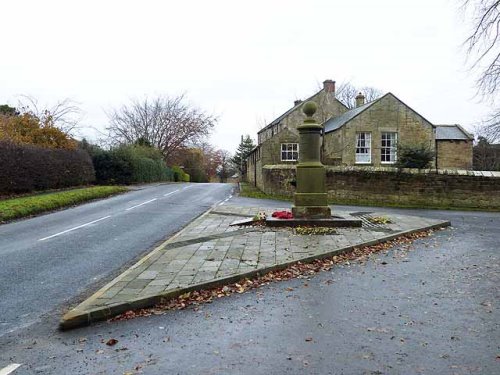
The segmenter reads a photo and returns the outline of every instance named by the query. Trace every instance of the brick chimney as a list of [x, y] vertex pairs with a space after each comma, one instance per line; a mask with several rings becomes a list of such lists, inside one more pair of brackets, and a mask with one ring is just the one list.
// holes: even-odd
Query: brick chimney
[[331, 94], [335, 95], [335, 81], [328, 79], [323, 82], [323, 87], [325, 91], [325, 92], [329, 93], [333, 93]]
[[294, 101], [294, 106], [296, 106], [300, 104], [301, 102], [302, 104], [302, 100], [298, 99]]
[[355, 96], [356, 103], [356, 107], [359, 107], [365, 104], [365, 97], [360, 91], [356, 97]]

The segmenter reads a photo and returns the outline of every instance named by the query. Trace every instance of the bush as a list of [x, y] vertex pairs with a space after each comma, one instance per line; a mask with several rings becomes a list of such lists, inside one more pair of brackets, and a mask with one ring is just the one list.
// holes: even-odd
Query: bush
[[89, 184], [95, 180], [95, 174], [91, 159], [86, 151], [81, 150], [53, 149], [44, 148], [32, 145], [21, 145], [6, 141], [0, 141], [0, 194], [14, 194], [30, 192], [37, 190], [56, 189]]
[[102, 150], [93, 152], [92, 158], [96, 172], [96, 179], [99, 184], [124, 184], [169, 181], [174, 181], [174, 173], [165, 164], [161, 153], [152, 147], [134, 145], [130, 146], [124, 146], [108, 151]]
[[190, 180], [190, 175], [186, 173], [178, 166], [173, 166], [175, 167], [172, 167], [174, 177], [174, 181], [177, 182], [189, 182]]
[[399, 168], [415, 168], [422, 169], [431, 167], [431, 164], [435, 157], [435, 152], [431, 150], [428, 146], [422, 145], [417, 146], [399, 146], [397, 156], [398, 154], [398, 159], [395, 166]]

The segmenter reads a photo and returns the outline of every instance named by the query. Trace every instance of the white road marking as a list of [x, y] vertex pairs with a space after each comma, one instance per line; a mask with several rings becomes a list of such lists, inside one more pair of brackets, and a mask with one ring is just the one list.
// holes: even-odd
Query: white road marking
[[173, 191], [163, 195], [165, 197], [170, 195], [179, 191], [179, 189], [174, 191]]
[[184, 190], [192, 187], [194, 185], [189, 185], [191, 186], [187, 186], [182, 189]]
[[159, 198], [155, 198], [150, 200], [149, 200], [140, 204], [127, 208], [126, 211], [131, 210], [133, 209], [141, 206], [154, 201], [158, 199]]
[[[81, 225], [80, 225], [66, 230], [47, 237], [45, 237], [41, 239], [39, 239], [39, 241], [43, 241], [72, 231], [79, 229], [92, 224], [106, 219], [112, 216], [110, 215], [98, 219]], [[2, 375], [1, 372], [0, 375]]]
[[9, 365], [2, 369], [0, 369], [0, 375], [6, 375], [10, 374], [22, 365], [23, 364], [19, 364], [13, 363]]
[[225, 203], [230, 199], [231, 199], [232, 195], [230, 195], [230, 196], [221, 202], [220, 201], [219, 205], [223, 205]]

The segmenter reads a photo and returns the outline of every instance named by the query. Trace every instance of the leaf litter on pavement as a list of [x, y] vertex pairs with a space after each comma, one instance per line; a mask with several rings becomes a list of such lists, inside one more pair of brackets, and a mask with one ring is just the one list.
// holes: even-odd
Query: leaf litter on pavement
[[[411, 249], [411, 244], [416, 240], [430, 236], [435, 230], [426, 230], [403, 236], [377, 244], [363, 247], [356, 247], [351, 251], [342, 254], [314, 260], [309, 263], [298, 262], [283, 269], [272, 271], [250, 278], [245, 278], [236, 283], [232, 283], [224, 286], [187, 292], [176, 297], [157, 304], [152, 307], [127, 311], [108, 320], [110, 322], [127, 320], [135, 318], [162, 314], [170, 310], [181, 310], [192, 306], [196, 311], [200, 305], [212, 302], [217, 299], [231, 295], [235, 293], [239, 294], [276, 282], [299, 278], [307, 278], [323, 271], [329, 271], [336, 265], [349, 265], [353, 262], [365, 263], [370, 255], [388, 251], [392, 248], [398, 246], [406, 252]], [[383, 264], [388, 264], [384, 260]]]

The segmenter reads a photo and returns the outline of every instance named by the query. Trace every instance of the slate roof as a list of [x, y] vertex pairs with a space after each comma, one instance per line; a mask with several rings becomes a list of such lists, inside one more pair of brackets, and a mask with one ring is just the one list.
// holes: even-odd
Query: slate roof
[[472, 140], [473, 136], [463, 129], [460, 125], [455, 124], [453, 125], [436, 125], [436, 140]]
[[331, 132], [340, 128], [348, 122], [354, 119], [355, 117], [386, 97], [391, 96], [398, 101], [404, 105], [419, 116], [433, 127], [435, 126], [421, 115], [399, 99], [392, 93], [388, 92], [379, 98], [363, 105], [359, 107], [352, 109], [337, 117], [333, 117], [323, 123], [324, 129], [325, 134]]
[[[317, 92], [308, 98], [302, 101], [288, 110], [259, 131], [258, 130], [258, 134], [271, 127], [279, 123], [287, 116], [306, 102], [313, 99], [316, 96], [324, 90], [325, 89], [322, 89]], [[345, 106], [342, 102], [335, 98], [338, 102]]]
[[359, 114], [380, 100], [382, 97], [375, 100], [365, 104], [359, 107], [352, 109], [337, 117], [333, 117], [328, 120], [324, 123], [324, 129], [325, 133], [327, 133], [338, 129], [351, 120]]

